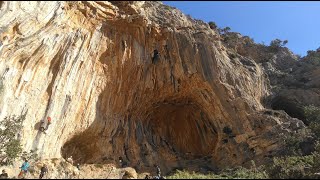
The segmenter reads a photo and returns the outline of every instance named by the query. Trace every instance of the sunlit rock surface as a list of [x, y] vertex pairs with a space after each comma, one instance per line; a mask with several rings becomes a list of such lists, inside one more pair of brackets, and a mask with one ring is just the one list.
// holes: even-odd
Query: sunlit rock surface
[[[0, 2], [0, 74], [3, 87], [0, 101], [1, 119], [8, 115], [26, 114], [21, 134], [24, 150], [37, 149], [42, 158], [60, 158], [72, 155], [76, 163], [115, 163], [120, 156], [132, 167], [138, 171], [154, 169], [154, 164], [159, 164], [165, 173], [177, 167], [214, 169], [243, 164], [251, 160], [263, 161], [266, 156], [272, 154], [281, 148], [278, 140], [281, 135], [304, 126], [302, 122], [283, 113], [276, 116], [264, 107], [262, 100], [271, 94], [270, 83], [263, 68], [252, 59], [243, 57], [230, 59], [225, 48], [219, 40], [220, 36], [204, 22], [187, 17], [178, 10], [164, 5], [158, 2]], [[52, 117], [52, 122], [45, 134], [38, 131], [40, 120]]]

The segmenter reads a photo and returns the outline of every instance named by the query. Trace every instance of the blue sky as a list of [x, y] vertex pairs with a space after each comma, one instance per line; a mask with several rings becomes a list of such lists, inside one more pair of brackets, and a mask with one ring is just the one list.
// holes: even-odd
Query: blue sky
[[243, 35], [247, 35], [254, 39], [257, 44], [263, 42], [269, 46], [270, 41], [277, 38], [283, 40], [288, 40], [288, 44], [286, 46], [296, 54], [305, 55], [308, 50], [314, 50], [320, 47], [320, 2], [304, 1], [281, 1], [258, 2], [246, 1], [193, 1], [163, 1], [164, 4], [178, 8], [185, 14], [190, 14], [193, 18], [200, 19], [206, 22], [213, 21], [220, 27], [224, 27], [229, 26], [232, 31], [241, 33]]

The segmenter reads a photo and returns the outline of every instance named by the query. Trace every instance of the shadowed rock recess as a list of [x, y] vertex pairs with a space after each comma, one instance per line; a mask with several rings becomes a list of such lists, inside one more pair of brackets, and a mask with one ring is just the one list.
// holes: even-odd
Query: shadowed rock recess
[[[199, 169], [203, 168], [212, 170], [244, 164], [253, 160], [264, 162], [271, 155], [281, 149], [280, 135], [304, 127], [302, 122], [280, 111], [281, 116], [274, 116], [264, 107], [263, 100], [271, 94], [270, 82], [263, 68], [252, 59], [243, 57], [230, 59], [226, 48], [219, 39], [221, 37], [205, 23], [186, 16], [176, 9], [166, 6], [159, 2], [2, 2], [0, 12], [0, 73], [3, 87], [0, 99], [1, 118], [11, 114], [27, 114], [21, 134], [24, 149], [29, 150], [38, 148], [41, 158], [56, 158], [72, 156], [77, 163], [115, 163], [120, 156], [130, 165], [139, 171], [152, 170], [155, 163], [159, 165], [165, 173], [177, 168]], [[40, 133], [35, 125], [48, 116], [52, 117], [52, 122], [46, 134]]]

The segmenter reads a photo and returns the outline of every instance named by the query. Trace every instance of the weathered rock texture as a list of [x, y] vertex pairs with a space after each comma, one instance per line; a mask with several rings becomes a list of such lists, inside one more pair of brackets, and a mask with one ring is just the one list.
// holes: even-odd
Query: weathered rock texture
[[[72, 155], [77, 163], [107, 163], [117, 161], [120, 155], [131, 166], [135, 167], [138, 171], [153, 168], [156, 163], [166, 172], [176, 167], [205, 168], [213, 169], [242, 164], [252, 159], [261, 160], [280, 149], [279, 138], [280, 134], [303, 127], [303, 123], [282, 113], [277, 116], [264, 108], [263, 100], [270, 95], [270, 84], [263, 67], [249, 57], [229, 58], [226, 48], [220, 41], [220, 36], [205, 23], [186, 16], [179, 11], [157, 2], [2, 2], [0, 12], [0, 72], [3, 89], [1, 95], [1, 118], [11, 114], [27, 114], [21, 136], [25, 150], [37, 149], [41, 158], [58, 158]], [[48, 116], [53, 119], [46, 135], [38, 131], [39, 122]]]
[[264, 106], [279, 110], [285, 110], [290, 116], [304, 120], [305, 120], [303, 109], [304, 106], [309, 105], [320, 106], [320, 48], [315, 51], [308, 51], [308, 55], [302, 58], [300, 58], [292, 53], [288, 48], [280, 47], [276, 49], [260, 44], [255, 43], [247, 36], [242, 37], [239, 33], [230, 32], [223, 35], [224, 39], [223, 44], [227, 46], [229, 55], [236, 56], [244, 56], [253, 60], [258, 63], [266, 74], [268, 81], [270, 81], [270, 87], [271, 93], [265, 100]]

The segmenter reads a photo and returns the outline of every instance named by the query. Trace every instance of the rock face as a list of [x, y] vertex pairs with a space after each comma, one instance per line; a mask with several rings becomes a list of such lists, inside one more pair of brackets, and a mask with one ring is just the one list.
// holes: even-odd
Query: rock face
[[[128, 165], [140, 170], [154, 169], [154, 164], [158, 164], [164, 172], [180, 167], [215, 169], [242, 164], [253, 159], [260, 161], [282, 147], [279, 141], [280, 134], [304, 127], [303, 123], [282, 113], [276, 116], [264, 107], [263, 99], [271, 94], [269, 79], [262, 66], [249, 57], [229, 58], [226, 48], [219, 39], [219, 35], [204, 22], [187, 17], [178, 10], [156, 2], [101, 2], [1, 2], [0, 7], [0, 71], [2, 88], [0, 108], [1, 112], [0, 118], [10, 115], [27, 114], [21, 134], [24, 150], [37, 149], [41, 158], [56, 158], [73, 156], [76, 163], [103, 163], [116, 162], [121, 156]], [[45, 134], [38, 131], [40, 120], [52, 117], [52, 123]]]
[[254, 43], [253, 40], [246, 36], [242, 37], [239, 33], [230, 32], [223, 35], [224, 39], [223, 44], [228, 47], [228, 53], [234, 56], [241, 55], [251, 59], [258, 63], [266, 74], [268, 81], [270, 81], [270, 88], [271, 92], [264, 104], [267, 107], [278, 110], [285, 110], [290, 116], [304, 120], [305, 119], [303, 109], [304, 106], [309, 105], [320, 106], [320, 49], [313, 51], [308, 51], [308, 55], [302, 58], [299, 58], [288, 49], [284, 47], [280, 47], [277, 49], [273, 49], [269, 46]]

